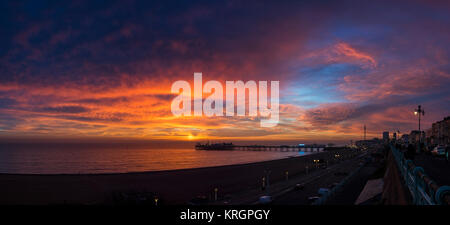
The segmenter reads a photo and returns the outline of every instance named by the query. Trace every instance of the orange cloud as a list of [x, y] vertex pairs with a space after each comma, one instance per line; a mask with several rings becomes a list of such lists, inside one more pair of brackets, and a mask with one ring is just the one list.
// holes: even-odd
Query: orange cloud
[[373, 67], [377, 65], [376, 61], [373, 57], [368, 54], [358, 50], [352, 47], [349, 44], [342, 42], [339, 43], [334, 46], [333, 52], [334, 51], [336, 55], [341, 56], [347, 57], [353, 59], [361, 61]]
[[343, 42], [342, 41], [326, 47], [308, 53], [300, 56], [301, 61], [308, 60], [310, 64], [316, 65], [320, 65], [332, 63], [349, 63], [359, 65], [365, 69], [372, 69], [376, 67], [378, 63], [372, 55], [368, 53], [351, 46], [349, 43]]

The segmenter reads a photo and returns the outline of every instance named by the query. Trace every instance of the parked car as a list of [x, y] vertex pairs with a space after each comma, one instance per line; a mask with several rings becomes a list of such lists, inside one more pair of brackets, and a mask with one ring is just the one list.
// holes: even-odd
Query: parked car
[[259, 203], [262, 204], [268, 204], [272, 202], [272, 197], [270, 196], [261, 196], [259, 199]]
[[330, 192], [330, 189], [326, 188], [319, 188], [318, 191], [319, 196], [323, 196]]
[[310, 196], [312, 197], [308, 197], [308, 199], [307, 199], [309, 204], [311, 204], [318, 200], [319, 199], [321, 198], [318, 196]]
[[443, 146], [437, 146], [433, 149], [432, 154], [432, 155], [437, 156], [444, 156], [445, 154], [445, 147]]
[[305, 186], [302, 184], [296, 184], [294, 188], [294, 190], [303, 190]]

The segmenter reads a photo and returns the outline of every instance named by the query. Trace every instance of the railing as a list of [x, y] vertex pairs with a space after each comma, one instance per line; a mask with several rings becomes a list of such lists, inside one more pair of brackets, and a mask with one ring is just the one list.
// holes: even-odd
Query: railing
[[450, 205], [450, 186], [440, 186], [429, 177], [425, 173], [423, 168], [415, 166], [411, 160], [406, 160], [402, 152], [401, 152], [391, 145], [391, 151], [395, 159], [403, 179], [412, 196], [413, 200], [413, 204], [418, 205]]

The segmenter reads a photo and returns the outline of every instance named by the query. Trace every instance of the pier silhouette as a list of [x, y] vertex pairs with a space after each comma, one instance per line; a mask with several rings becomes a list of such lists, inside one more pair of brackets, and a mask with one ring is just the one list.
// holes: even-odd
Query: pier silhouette
[[298, 145], [235, 145], [231, 143], [220, 143], [208, 144], [210, 143], [202, 144], [198, 143], [194, 146], [196, 150], [206, 150], [219, 151], [223, 150], [236, 151], [236, 150], [243, 151], [270, 151], [293, 152], [320, 152], [325, 149], [325, 145], [315, 145], [317, 144], [309, 145], [302, 144]]

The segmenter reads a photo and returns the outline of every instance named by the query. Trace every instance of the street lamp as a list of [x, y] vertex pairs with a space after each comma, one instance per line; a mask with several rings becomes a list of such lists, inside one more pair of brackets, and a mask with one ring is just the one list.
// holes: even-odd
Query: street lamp
[[415, 109], [414, 114], [417, 115], [418, 115], [419, 127], [419, 133], [421, 130], [421, 123], [420, 125], [421, 119], [421, 115], [424, 116], [424, 112], [425, 113], [423, 109], [421, 108], [421, 104], [420, 106], [419, 104], [417, 109]]
[[415, 109], [414, 114], [417, 115], [418, 115], [419, 137], [419, 145], [418, 149], [420, 153], [420, 148], [422, 136], [421, 129], [421, 116], [424, 116], [424, 112], [425, 113], [421, 106], [422, 105], [418, 105], [418, 107], [419, 108]]

